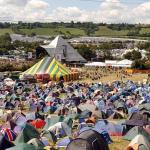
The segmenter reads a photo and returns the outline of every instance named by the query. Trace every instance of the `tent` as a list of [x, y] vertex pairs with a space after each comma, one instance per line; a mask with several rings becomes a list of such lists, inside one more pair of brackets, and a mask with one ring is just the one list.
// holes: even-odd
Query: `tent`
[[72, 140], [70, 137], [64, 137], [64, 138], [60, 140], [56, 143], [56, 147], [59, 148], [66, 148], [67, 146]]
[[144, 126], [149, 124], [149, 121], [147, 120], [148, 119], [143, 117], [145, 116], [139, 113], [133, 113], [133, 114], [129, 116], [128, 120], [125, 121], [125, 123], [122, 123], [129, 126]]
[[65, 150], [78, 150], [76, 149], [83, 150], [109, 150], [108, 145], [102, 136], [97, 132], [93, 130], [87, 130], [83, 132], [77, 137], [77, 138], [71, 141], [67, 147], [67, 149]]
[[116, 63], [118, 64], [115, 66], [122, 67], [129, 67], [130, 68], [133, 62], [133, 61], [125, 59], [123, 60], [122, 60]]
[[24, 143], [20, 143], [15, 146], [7, 149], [8, 150], [42, 150], [42, 149], [34, 146], [34, 145]]
[[150, 137], [148, 133], [141, 127], [136, 126], [134, 127], [127, 132], [126, 134], [123, 138], [123, 139], [131, 141], [133, 139], [139, 134], [143, 135], [143, 136], [147, 137], [147, 138], [150, 142]]
[[136, 136], [130, 143], [127, 148], [127, 150], [149, 150], [150, 149], [150, 145], [147, 139], [147, 138], [142, 135], [141, 136], [140, 134]]
[[[49, 140], [47, 141], [51, 143], [56, 143], [57, 139], [57, 138], [53, 132], [47, 131], [43, 131], [41, 134], [42, 141], [45, 141], [44, 139], [45, 139]], [[46, 142], [42, 142], [44, 143]]]
[[43, 143], [41, 142], [43, 141], [38, 140], [40, 139], [35, 138], [31, 139], [31, 140], [27, 142], [27, 144], [31, 144], [35, 146], [35, 147], [44, 148], [45, 147]]
[[14, 146], [14, 144], [6, 139], [5, 137], [0, 134], [0, 150], [5, 150], [6, 149]]
[[48, 130], [49, 127], [52, 126], [58, 122], [62, 122], [64, 119], [64, 117], [62, 116], [51, 116], [51, 118], [48, 118], [46, 119], [46, 123], [44, 127], [45, 130]]
[[116, 124], [109, 122], [106, 120], [99, 120], [95, 125], [95, 129], [100, 132], [105, 131], [107, 131], [108, 132], [110, 136], [122, 136], [123, 134], [123, 126], [118, 124]]
[[107, 65], [103, 62], [92, 62], [90, 63], [86, 63], [85, 66], [90, 67], [105, 67]]
[[54, 125], [49, 127], [48, 130], [49, 131], [53, 132], [56, 136], [61, 136], [59, 137], [67, 136], [71, 136], [71, 128], [64, 122], [59, 122], [55, 124]]
[[109, 116], [109, 119], [123, 119], [124, 117], [120, 112], [116, 111], [115, 110], [111, 116]]
[[146, 103], [139, 105], [139, 110], [145, 110], [150, 111], [150, 103]]
[[39, 138], [40, 136], [39, 132], [32, 126], [28, 124], [25, 124], [25, 126], [21, 133], [18, 135], [15, 141], [15, 144], [21, 143], [25, 143], [34, 138]]
[[40, 129], [38, 128], [43, 128], [45, 126], [46, 122], [45, 121], [40, 119], [37, 119], [31, 122], [31, 123], [35, 128]]
[[73, 73], [68, 69], [60, 63], [54, 58], [46, 57], [43, 58], [43, 59], [30, 68], [26, 71], [21, 74], [20, 78], [25, 78], [25, 80], [27, 76], [32, 76], [32, 77], [37, 79], [38, 81], [49, 80], [59, 81], [60, 80], [63, 78], [65, 82], [66, 81], [74, 80], [78, 79], [78, 73]]
[[15, 140], [17, 136], [15, 132], [10, 129], [6, 128], [7, 129], [2, 129], [2, 131], [1, 131], [5, 138], [9, 141], [14, 141]]

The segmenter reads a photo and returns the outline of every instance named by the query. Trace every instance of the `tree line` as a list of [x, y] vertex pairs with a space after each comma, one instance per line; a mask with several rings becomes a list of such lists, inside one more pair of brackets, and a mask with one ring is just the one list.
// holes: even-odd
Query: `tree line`
[[150, 36], [150, 32], [140, 33], [141, 29], [144, 28], [150, 28], [150, 25], [136, 24], [129, 24], [125, 23], [115, 24], [97, 23], [89, 22], [73, 22], [75, 21], [67, 22], [53, 22], [45, 23], [37, 22], [29, 23], [20, 21], [17, 23], [11, 23], [7, 22], [3, 23], [0, 23], [0, 28], [10, 28], [15, 32], [13, 33], [21, 34], [25, 34], [19, 29], [27, 29], [44, 28], [52, 28], [56, 29], [60, 27], [71, 28], [75, 28], [82, 29], [84, 30], [86, 35], [91, 35], [96, 32], [99, 28], [99, 26], [105, 26], [109, 28], [110, 29], [119, 31], [124, 30], [128, 30], [127, 36], [135, 36], [144, 37], [148, 37]]
[[34, 52], [36, 48], [37, 47], [41, 44], [43, 43], [39, 42], [34, 42], [30, 43], [30, 42], [17, 41], [11, 42], [11, 38], [9, 34], [7, 32], [5, 35], [1, 35], [0, 38], [0, 55], [5, 55], [9, 54], [9, 51], [19, 49], [19, 50], [23, 50], [27, 52]]

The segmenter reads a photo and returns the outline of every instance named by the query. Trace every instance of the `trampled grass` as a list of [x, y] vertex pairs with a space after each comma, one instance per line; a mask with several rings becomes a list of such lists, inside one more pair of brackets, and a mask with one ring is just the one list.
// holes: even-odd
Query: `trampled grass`
[[130, 142], [130, 141], [123, 140], [122, 137], [112, 137], [113, 143], [109, 145], [110, 150], [126, 150], [128, 145]]

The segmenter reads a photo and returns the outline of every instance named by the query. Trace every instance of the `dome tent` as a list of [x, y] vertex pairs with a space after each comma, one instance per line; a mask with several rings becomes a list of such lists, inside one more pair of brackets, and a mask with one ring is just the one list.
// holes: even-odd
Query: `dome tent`
[[71, 141], [68, 145], [66, 150], [78, 150], [76, 149], [85, 150], [109, 150], [108, 146], [106, 142], [101, 135], [97, 132], [93, 130], [87, 130], [83, 132], [76, 138], [77, 139]]
[[147, 137], [144, 136], [140, 134], [136, 136], [130, 143], [127, 148], [127, 150], [149, 150], [150, 149], [150, 145], [148, 141]]

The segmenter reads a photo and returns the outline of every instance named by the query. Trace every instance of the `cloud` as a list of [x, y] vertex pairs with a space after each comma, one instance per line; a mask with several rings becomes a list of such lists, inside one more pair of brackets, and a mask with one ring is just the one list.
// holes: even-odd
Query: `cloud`
[[55, 10], [54, 10], [50, 16], [51, 19], [52, 17], [52, 21], [61, 21], [68, 22], [73, 20], [76, 21], [87, 21], [89, 16], [90, 15], [86, 12], [88, 11], [82, 10], [78, 9], [80, 8], [74, 7], [69, 7], [65, 8], [61, 7], [59, 7]]
[[146, 2], [142, 4], [132, 10], [132, 13], [136, 22], [139, 23], [145, 23], [150, 24], [150, 2]]
[[150, 23], [150, 2], [142, 2], [144, 3], [138, 5], [131, 8], [129, 6], [122, 3], [121, 0], [105, 0], [99, 4], [99, 6], [96, 10], [90, 11], [86, 9], [81, 9], [75, 6], [71, 7], [58, 7], [52, 10], [51, 11], [50, 1], [49, 3], [44, 0], [0, 0], [0, 21], [8, 20], [13, 21], [31, 21], [29, 22], [38, 21], [50, 21], [48, 22], [57, 21], [61, 21], [68, 22], [73, 20], [76, 21], [82, 21], [80, 22], [89, 21], [97, 22], [116, 23], [121, 23], [125, 22], [130, 23]]
[[46, 9], [50, 6], [49, 5], [47, 2], [40, 0], [31, 0], [28, 2], [28, 6], [26, 7], [29, 7], [33, 9]]
[[80, 9], [76, 7], [70, 7], [64, 8], [60, 7], [58, 8], [52, 13], [51, 18], [56, 21], [73, 21], [71, 20], [78, 21], [90, 21], [97, 22], [116, 23], [149, 23], [150, 25], [150, 2], [146, 2], [137, 6], [137, 7], [131, 9], [126, 5], [120, 2], [122, 1], [119, 0], [106, 0], [100, 4], [98, 9], [90, 12], [86, 10]]
[[21, 6], [25, 6], [28, 2], [30, 0], [0, 0], [0, 3], [4, 5], [8, 5], [19, 6], [20, 7]]
[[42, 19], [44, 19], [47, 14], [47, 10], [49, 6], [49, 3], [48, 3], [43, 0], [0, 0], [0, 21], [31, 21], [29, 22], [40, 21]]

